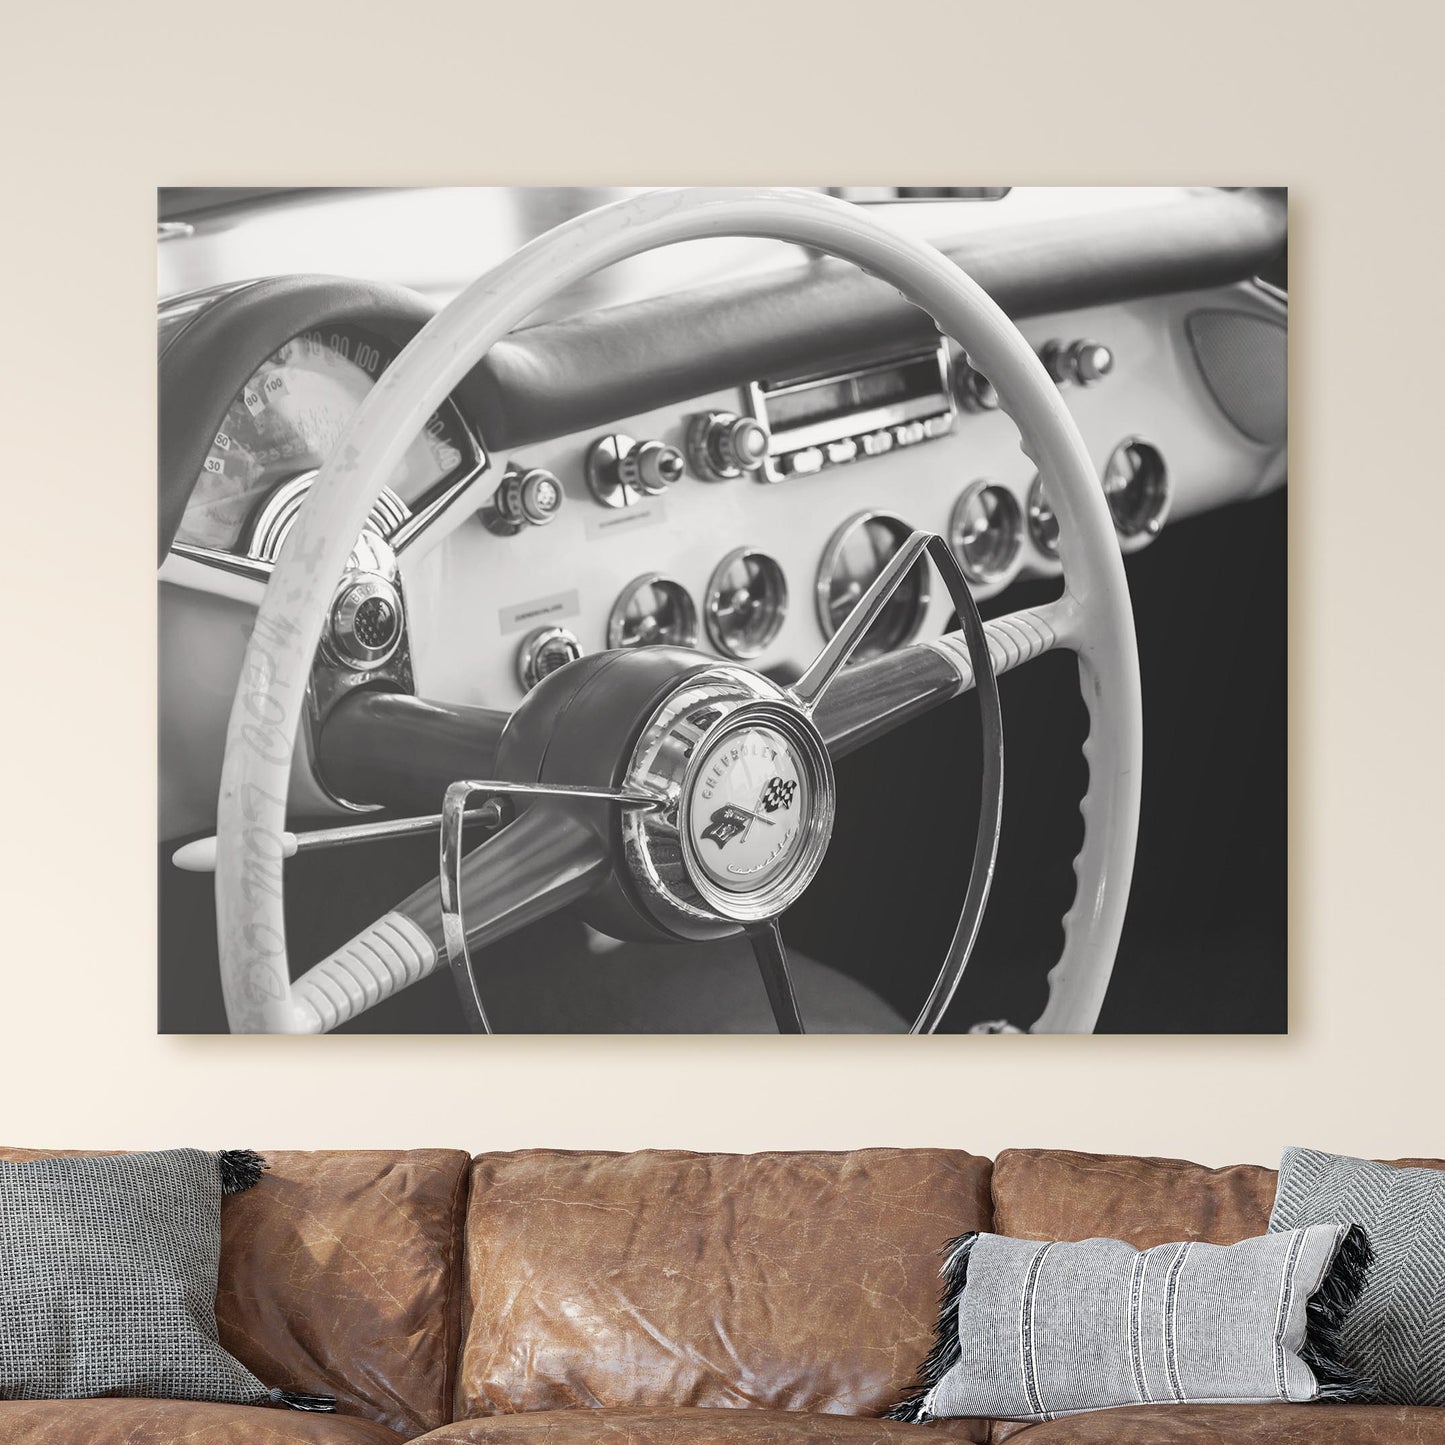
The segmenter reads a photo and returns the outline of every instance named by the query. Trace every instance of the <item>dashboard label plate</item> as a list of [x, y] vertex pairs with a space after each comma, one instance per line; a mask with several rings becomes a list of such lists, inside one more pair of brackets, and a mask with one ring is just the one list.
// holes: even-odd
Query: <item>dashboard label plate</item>
[[663, 498], [654, 498], [602, 514], [595, 514], [588, 517], [586, 523], [586, 535], [589, 540], [596, 540], [612, 536], [621, 535], [652, 525], [664, 523], [666, 519], [666, 508]]
[[530, 600], [499, 609], [500, 630], [504, 635], [554, 622], [563, 618], [574, 616], [580, 612], [579, 594], [576, 589]]

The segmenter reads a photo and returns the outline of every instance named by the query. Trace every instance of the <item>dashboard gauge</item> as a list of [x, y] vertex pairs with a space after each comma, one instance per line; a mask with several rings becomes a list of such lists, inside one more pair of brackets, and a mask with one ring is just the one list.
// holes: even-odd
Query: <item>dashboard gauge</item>
[[528, 691], [544, 678], [584, 655], [583, 649], [576, 635], [569, 629], [562, 627], [545, 627], [536, 630], [526, 636], [519, 649], [517, 659], [517, 675], [524, 691]]
[[1013, 567], [1021, 551], [1023, 522], [1021, 506], [1009, 489], [979, 480], [964, 492], [954, 507], [949, 526], [949, 543], [967, 579], [974, 584], [990, 584], [1006, 576]]
[[[823, 554], [817, 581], [817, 601], [820, 621], [825, 637], [834, 635], [913, 529], [899, 517], [884, 513], [863, 512], [848, 520], [833, 536]], [[877, 657], [909, 642], [920, 628], [929, 601], [928, 574], [922, 558], [905, 577], [852, 654], [855, 662]]]
[[744, 547], [726, 556], [713, 573], [707, 594], [705, 610], [708, 635], [719, 651], [738, 659], [750, 659], [762, 653], [776, 637], [787, 613], [788, 591], [782, 568], [772, 556]]
[[608, 621], [607, 644], [609, 648], [631, 648], [655, 645], [694, 647], [698, 640], [697, 612], [691, 597], [681, 584], [660, 574], [650, 573], [637, 578], [624, 589], [614, 604]]
[[1027, 507], [1029, 532], [1036, 547], [1048, 557], [1057, 558], [1059, 554], [1059, 528], [1057, 518], [1045, 494], [1041, 476], [1036, 476], [1029, 491]]
[[1131, 437], [1120, 443], [1108, 459], [1103, 476], [1103, 485], [1117, 532], [1126, 539], [1144, 534], [1155, 535], [1161, 530], [1170, 500], [1168, 473], [1161, 453], [1149, 443]]
[[[175, 538], [176, 542], [232, 554], [243, 550], [251, 518], [274, 489], [318, 469], [325, 462], [359, 405], [398, 352], [394, 345], [350, 326], [334, 325], [293, 337], [261, 364], [229, 406], [206, 455]], [[398, 498], [411, 509], [443, 483], [463, 475], [477, 463], [477, 451], [453, 405], [446, 403], [432, 417], [404, 454], [388, 485]]]

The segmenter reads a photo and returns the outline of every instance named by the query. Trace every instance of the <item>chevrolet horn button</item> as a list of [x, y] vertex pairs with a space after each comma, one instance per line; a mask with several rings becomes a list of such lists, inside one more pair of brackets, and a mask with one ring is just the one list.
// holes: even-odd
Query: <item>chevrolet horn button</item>
[[688, 825], [696, 855], [712, 883], [740, 893], [761, 887], [794, 857], [809, 803], [807, 784], [801, 776], [790, 743], [779, 731], [756, 724], [723, 736], [698, 767], [688, 810]]

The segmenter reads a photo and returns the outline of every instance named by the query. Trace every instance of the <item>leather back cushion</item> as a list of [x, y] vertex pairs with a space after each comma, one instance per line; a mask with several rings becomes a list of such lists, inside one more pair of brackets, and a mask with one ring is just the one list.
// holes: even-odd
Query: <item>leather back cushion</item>
[[1182, 1160], [1094, 1154], [1057, 1150], [1004, 1150], [996, 1160], [993, 1181], [995, 1232], [1027, 1239], [1079, 1240], [1097, 1237], [1123, 1239], [1140, 1250], [1183, 1239], [1228, 1245], [1266, 1232], [1276, 1187], [1277, 1171], [1255, 1165], [1237, 1165], [1214, 1169]]
[[[412, 1437], [448, 1422], [460, 1335], [461, 1245], [469, 1156], [461, 1150], [406, 1151], [265, 1152], [270, 1168], [254, 1189], [223, 1201], [221, 1257], [216, 1306], [221, 1343], [268, 1385], [337, 1395], [339, 1412], [371, 1418]], [[0, 1158], [21, 1159], [85, 1152], [0, 1149]]]
[[[1184, 1160], [1084, 1153], [1064, 1150], [1019, 1149], [1002, 1151], [995, 1162], [992, 1185], [996, 1233], [1031, 1239], [1079, 1240], [1097, 1237], [1122, 1239], [1141, 1249], [1175, 1241], [1196, 1239], [1215, 1244], [1229, 1244], [1267, 1232], [1277, 1184], [1277, 1171], [1257, 1165], [1232, 1165], [1213, 1169]], [[1402, 1167], [1445, 1168], [1445, 1160], [1409, 1159], [1386, 1161]]]
[[467, 1227], [468, 1325], [458, 1390], [459, 1417], [580, 1406], [762, 1407], [841, 1414], [875, 1414], [896, 1401], [931, 1344], [939, 1291], [940, 1249], [954, 1234], [990, 1227], [989, 1160], [951, 1151], [874, 1149], [845, 1153], [725, 1155], [662, 1151], [623, 1154], [541, 1151], [480, 1156], [474, 1163]]

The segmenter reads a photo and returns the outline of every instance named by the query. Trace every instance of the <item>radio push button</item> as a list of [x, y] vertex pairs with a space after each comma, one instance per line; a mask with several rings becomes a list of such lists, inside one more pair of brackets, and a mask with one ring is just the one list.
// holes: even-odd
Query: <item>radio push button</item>
[[880, 430], [861, 437], [861, 445], [865, 454], [869, 456], [881, 455], [891, 450], [894, 444], [894, 438], [889, 432]]
[[808, 447], [785, 455], [782, 460], [785, 473], [791, 476], [812, 474], [821, 470], [825, 460], [823, 451], [817, 447]]

